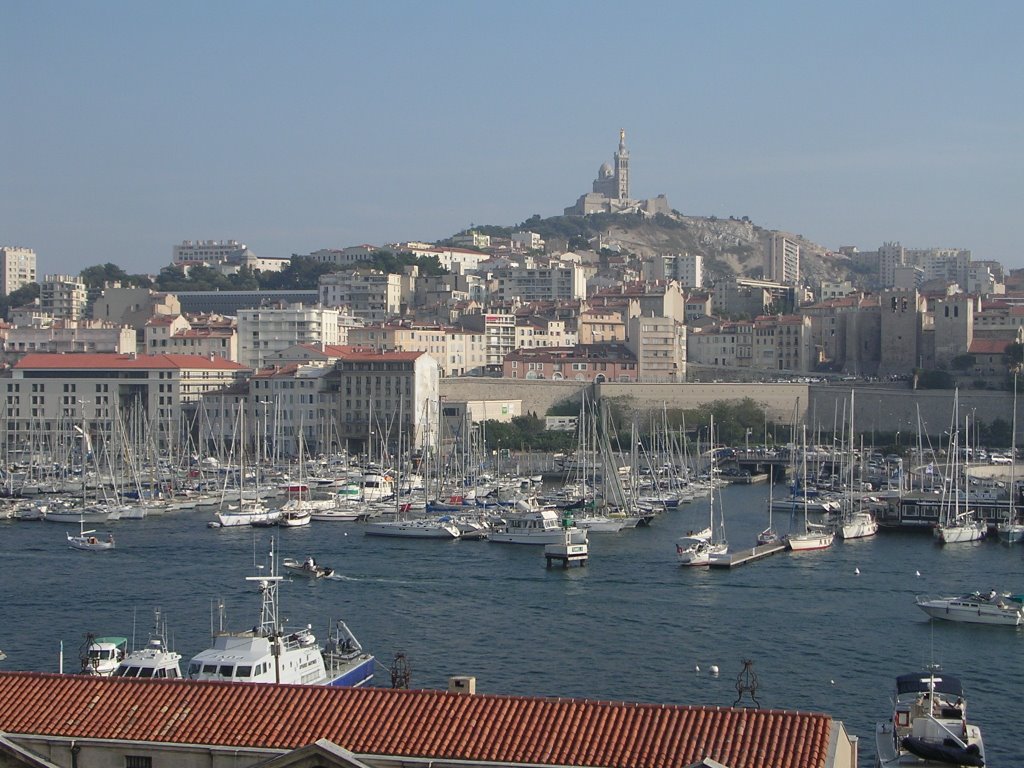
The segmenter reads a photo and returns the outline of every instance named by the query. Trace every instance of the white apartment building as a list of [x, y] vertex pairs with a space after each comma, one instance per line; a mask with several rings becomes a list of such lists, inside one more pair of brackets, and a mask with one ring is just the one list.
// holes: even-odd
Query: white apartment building
[[376, 270], [361, 269], [352, 271], [328, 273], [320, 276], [318, 288], [320, 304], [328, 308], [345, 308], [349, 314], [368, 322], [375, 323], [384, 322], [400, 315], [402, 310], [403, 275], [389, 274]]
[[385, 249], [369, 244], [363, 244], [340, 249], [320, 249], [302, 257], [310, 258], [317, 262], [345, 266], [352, 266], [364, 262], [372, 260], [375, 253]]
[[35, 282], [37, 278], [36, 263], [36, 255], [33, 249], [16, 246], [0, 246], [0, 294], [7, 295], [30, 283]]
[[516, 319], [514, 315], [506, 313], [487, 313], [481, 314], [464, 315], [460, 320], [462, 327], [484, 337], [486, 353], [485, 368], [490, 371], [501, 371], [505, 355], [515, 349], [516, 335]]
[[510, 234], [510, 239], [513, 249], [518, 250], [543, 250], [546, 242], [536, 233], [528, 231], [517, 231]]
[[256, 369], [263, 367], [268, 354], [282, 351], [296, 344], [319, 344], [336, 345], [342, 342], [339, 310], [321, 307], [295, 304], [276, 308], [242, 309], [238, 311], [238, 357], [241, 364], [249, 368]]
[[353, 345], [383, 351], [423, 352], [431, 356], [439, 365], [443, 376], [458, 376], [482, 373], [486, 364], [487, 350], [484, 334], [436, 324], [402, 322], [369, 325], [349, 331], [349, 342]]
[[29, 434], [71, 435], [74, 425], [84, 425], [93, 437], [94, 446], [102, 436], [110, 436], [118, 426], [117, 419], [129, 419], [136, 413], [153, 436], [160, 450], [182, 446], [182, 407], [197, 403], [205, 393], [226, 387], [240, 380], [248, 372], [244, 367], [229, 361], [182, 355], [84, 354], [28, 354], [15, 363], [6, 384], [5, 417], [8, 445], [26, 444]]
[[62, 275], [46, 275], [40, 284], [40, 309], [51, 317], [72, 320], [78, 320], [83, 316], [87, 302], [87, 291], [85, 283], [80, 276]]
[[523, 267], [512, 267], [499, 269], [494, 272], [492, 283], [497, 283], [493, 287], [491, 299], [503, 303], [518, 299], [523, 302], [542, 301], [558, 301], [582, 299], [586, 298], [586, 279], [584, 270], [580, 265], [571, 265], [529, 268]]
[[428, 258], [433, 257], [437, 259], [441, 267], [450, 271], [461, 274], [478, 269], [481, 263], [490, 258], [489, 254], [474, 250], [452, 247], [446, 247], [436, 246], [424, 243], [408, 242], [404, 243], [389, 244], [388, 249], [397, 252], [407, 252], [417, 257]]
[[899, 242], [886, 242], [878, 249], [877, 253], [880, 285], [883, 289], [892, 288], [895, 284], [896, 269], [907, 265], [906, 254], [905, 250]]
[[186, 266], [198, 264], [218, 264], [223, 262], [243, 260], [249, 249], [245, 244], [235, 240], [186, 240], [172, 248], [172, 263], [176, 266]]

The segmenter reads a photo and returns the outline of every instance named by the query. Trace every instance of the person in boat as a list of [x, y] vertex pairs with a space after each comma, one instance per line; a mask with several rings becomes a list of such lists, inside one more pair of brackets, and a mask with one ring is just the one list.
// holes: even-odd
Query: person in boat
[[90, 536], [88, 539], [88, 543], [91, 544], [96, 544], [97, 540], [95, 536]]
[[112, 534], [108, 534], [108, 543], [112, 545], [115, 543], [114, 538]]
[[307, 556], [304, 566], [305, 569], [311, 571], [315, 571], [317, 567], [315, 559], [311, 556]]

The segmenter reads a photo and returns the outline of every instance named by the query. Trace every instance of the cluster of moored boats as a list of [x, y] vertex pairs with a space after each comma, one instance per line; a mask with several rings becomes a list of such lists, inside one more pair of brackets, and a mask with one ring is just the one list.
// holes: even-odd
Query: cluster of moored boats
[[[326, 641], [321, 645], [309, 625], [290, 629], [279, 622], [278, 587], [284, 576], [278, 575], [272, 550], [270, 572], [245, 579], [257, 587], [261, 600], [260, 620], [250, 629], [239, 632], [226, 631], [222, 626], [214, 635], [212, 646], [192, 656], [183, 674], [180, 654], [168, 647], [166, 627], [158, 610], [149, 642], [143, 647], [129, 652], [127, 637], [89, 637], [81, 651], [81, 674], [161, 679], [186, 679], [362, 687], [372, 681], [376, 664], [374, 656], [366, 652], [344, 622], [338, 619], [330, 629]], [[333, 574], [333, 570], [318, 565], [310, 558], [303, 562], [287, 559], [282, 563], [288, 572], [312, 578], [322, 578]]]

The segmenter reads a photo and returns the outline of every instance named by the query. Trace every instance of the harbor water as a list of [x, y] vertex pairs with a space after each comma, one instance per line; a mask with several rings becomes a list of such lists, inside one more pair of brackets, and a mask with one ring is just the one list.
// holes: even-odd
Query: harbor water
[[[874, 764], [873, 723], [890, 717], [894, 677], [934, 662], [963, 679], [971, 720], [981, 726], [990, 767], [1022, 764], [1024, 749], [1015, 725], [1024, 706], [1022, 685], [1024, 629], [931, 622], [914, 604], [915, 594], [955, 594], [992, 588], [1024, 593], [1023, 549], [990, 541], [941, 547], [925, 534], [882, 532], [875, 538], [842, 542], [824, 551], [777, 555], [731, 570], [688, 569], [677, 566], [674, 539], [707, 524], [707, 499], [660, 515], [650, 527], [613, 534], [591, 534], [588, 567], [546, 570], [542, 548], [469, 541], [387, 539], [364, 536], [359, 523], [323, 523], [292, 529], [206, 528], [212, 513], [182, 512], [95, 527], [115, 534], [118, 549], [104, 553], [69, 550], [64, 524], [0, 521], [0, 593], [6, 611], [0, 634], [4, 670], [57, 671], [63, 641], [65, 671], [75, 671], [85, 633], [134, 637], [135, 646], [144, 644], [154, 608], [162, 608], [174, 647], [186, 660], [207, 646], [222, 603], [225, 628], [241, 630], [258, 622], [259, 599], [247, 577], [266, 561], [273, 535], [279, 558], [310, 555], [337, 571], [334, 579], [285, 583], [280, 590], [282, 615], [290, 625], [310, 623], [322, 638], [334, 619], [344, 619], [365, 647], [382, 663], [375, 684], [391, 685], [387, 667], [397, 651], [409, 659], [412, 688], [443, 688], [453, 675], [475, 675], [478, 692], [730, 707], [739, 697], [736, 680], [748, 658], [758, 679], [756, 698], [762, 707], [826, 712], [860, 738], [861, 765]], [[767, 486], [728, 486], [721, 495], [731, 547], [750, 547], [767, 521]], [[775, 519], [775, 528], [785, 533], [790, 521]]]

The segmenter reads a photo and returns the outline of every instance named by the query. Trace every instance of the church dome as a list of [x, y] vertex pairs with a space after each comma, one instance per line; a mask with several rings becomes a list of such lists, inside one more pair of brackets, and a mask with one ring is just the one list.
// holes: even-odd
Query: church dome
[[600, 166], [598, 174], [598, 178], [607, 178], [613, 176], [613, 170], [611, 166], [607, 161]]

